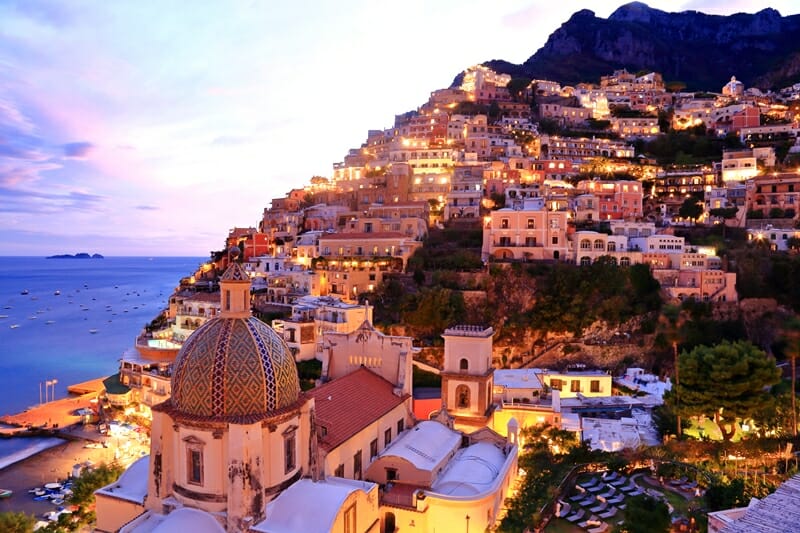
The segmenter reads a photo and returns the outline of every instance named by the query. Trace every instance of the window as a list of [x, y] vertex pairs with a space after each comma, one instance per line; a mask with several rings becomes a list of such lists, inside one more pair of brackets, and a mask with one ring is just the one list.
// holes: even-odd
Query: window
[[344, 533], [356, 533], [356, 504], [354, 503], [345, 510], [344, 515]]
[[353, 465], [354, 471], [353, 478], [357, 480], [362, 480], [362, 451], [358, 450], [353, 457]]
[[389, 482], [394, 481], [398, 479], [398, 473], [397, 469], [393, 468], [386, 468], [386, 478], [387, 482]]
[[296, 459], [296, 446], [295, 427], [291, 431], [284, 435], [284, 447], [285, 469], [286, 475], [297, 467]]
[[404, 429], [404, 421], [403, 419], [399, 419], [397, 423], [397, 434], [399, 435]]
[[573, 392], [580, 392], [581, 388], [580, 387], [580, 381], [578, 380], [571, 380], [570, 391]]
[[537, 245], [537, 241], [536, 237], [526, 237], [525, 242], [526, 246], [530, 247], [534, 247]]
[[391, 442], [392, 438], [392, 432], [391, 428], [387, 428], [384, 433], [384, 447], [388, 447]]
[[535, 219], [531, 218], [528, 218], [527, 221], [527, 229], [535, 229]]
[[593, 393], [599, 393], [600, 391], [600, 381], [598, 380], [591, 380], [590, 383], [590, 391]]
[[337, 468], [335, 469], [334, 474], [335, 477], [344, 477], [344, 466], [343, 464], [339, 464]]
[[500, 224], [501, 229], [508, 229], [509, 227], [509, 219], [503, 218], [505, 219], [501, 219], [501, 226]]
[[461, 384], [456, 389], [456, 404], [459, 409], [465, 409], [469, 408], [470, 404], [470, 391], [468, 386]]
[[226, 290], [225, 293], [225, 309], [230, 311], [231, 307], [231, 297], [230, 290]]
[[370, 446], [370, 456], [371, 460], [378, 456], [378, 439], [376, 438], [371, 441]]
[[188, 460], [189, 464], [187, 481], [192, 484], [203, 485], [203, 474], [202, 470], [203, 464], [202, 450], [198, 449], [190, 449], [188, 453]]
[[562, 390], [562, 380], [560, 379], [551, 379], [550, 381], [550, 385], [551, 389], [556, 390]]
[[580, 265], [583, 266], [587, 266], [591, 265], [591, 258], [586, 256], [585, 256], [580, 259]]
[[559, 240], [557, 236], [553, 236], [555, 237], [552, 237], [552, 244], [554, 245], [558, 245]]
[[468, 359], [464, 358], [462, 358], [459, 364], [459, 368], [462, 373], [464, 373], [468, 371], [469, 364]]
[[184, 439], [186, 450], [186, 477], [187, 483], [195, 485], [203, 485], [204, 479], [204, 473], [203, 450], [205, 443], [196, 437], [190, 436]]

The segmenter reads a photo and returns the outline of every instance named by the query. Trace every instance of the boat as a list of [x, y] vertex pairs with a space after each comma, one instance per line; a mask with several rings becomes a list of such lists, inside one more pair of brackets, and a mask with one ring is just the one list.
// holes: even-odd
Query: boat
[[27, 289], [23, 289], [25, 290], [22, 290], [20, 294], [23, 295], [27, 295], [29, 294], [29, 290]]
[[15, 329], [20, 327], [20, 325], [18, 324], [13, 324], [9, 327], [12, 329]]
[[2, 314], [4, 315], [0, 315], [0, 319], [3, 319], [8, 318], [9, 315]]
[[95, 334], [99, 331], [96, 329], [91, 329], [89, 330], [90, 334]]
[[61, 294], [60, 290], [56, 290], [54, 293], [54, 295], [59, 296]]
[[0, 489], [0, 499], [4, 499], [9, 498], [13, 495], [13, 491], [9, 489]]
[[51, 325], [55, 323], [55, 321], [53, 320], [50, 320], [46, 321], [47, 326], [48, 325]]

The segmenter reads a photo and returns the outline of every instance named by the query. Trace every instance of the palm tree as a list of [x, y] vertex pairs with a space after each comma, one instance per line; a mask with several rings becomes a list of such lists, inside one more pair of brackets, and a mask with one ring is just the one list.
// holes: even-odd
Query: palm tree
[[800, 351], [800, 318], [795, 316], [789, 319], [785, 324], [785, 336], [787, 340], [787, 354], [789, 355], [791, 363], [791, 389], [792, 411], [792, 433], [793, 437], [797, 437], [797, 419], [796, 396], [796, 359]]
[[[665, 305], [662, 310], [659, 320], [659, 330], [672, 349], [675, 383], [674, 389], [676, 397], [676, 411], [679, 411], [680, 403], [679, 390], [679, 344], [683, 340], [684, 334], [683, 327], [687, 319], [685, 312], [678, 305]], [[681, 417], [679, 412], [676, 412], [676, 433], [679, 438], [682, 434]]]

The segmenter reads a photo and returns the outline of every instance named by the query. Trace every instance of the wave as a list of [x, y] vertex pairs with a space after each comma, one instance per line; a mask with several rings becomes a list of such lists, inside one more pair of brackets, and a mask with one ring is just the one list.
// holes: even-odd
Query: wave
[[66, 440], [59, 438], [52, 437], [36, 438], [38, 437], [26, 438], [13, 438], [0, 440], [0, 470], [18, 462], [26, 459], [51, 448], [58, 446], [67, 442]]

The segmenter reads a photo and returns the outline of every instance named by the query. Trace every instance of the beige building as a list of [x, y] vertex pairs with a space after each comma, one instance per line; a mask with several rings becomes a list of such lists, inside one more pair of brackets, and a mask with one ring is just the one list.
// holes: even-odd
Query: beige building
[[[135, 533], [162, 531], [293, 533], [368, 533], [446, 529], [465, 516], [473, 517], [473, 526], [483, 530], [494, 526], [517, 473], [516, 430], [506, 439], [485, 428], [466, 436], [453, 430], [445, 412], [439, 422], [414, 423], [411, 407], [409, 364], [400, 350], [380, 346], [398, 340], [380, 336], [366, 323], [351, 336], [332, 336], [351, 345], [346, 351], [330, 346], [328, 370], [340, 376], [306, 393], [301, 392], [293, 355], [276, 332], [249, 314], [250, 278], [238, 263], [233, 263], [221, 279], [221, 313], [190, 336], [177, 357], [172, 378], [172, 397], [153, 408], [151, 454], [131, 466], [120, 479], [96, 492], [97, 531]], [[416, 470], [391, 462], [411, 454]], [[388, 365], [395, 361], [404, 368], [393, 373]], [[409, 339], [399, 339], [399, 344], [410, 350]]]
[[564, 260], [568, 258], [569, 246], [567, 239], [567, 232], [569, 213], [566, 209], [558, 211], [544, 210], [543, 200], [535, 198], [525, 202], [525, 208], [517, 210], [506, 208], [492, 211], [484, 219], [482, 257], [485, 261], [491, 258], [506, 260]]

